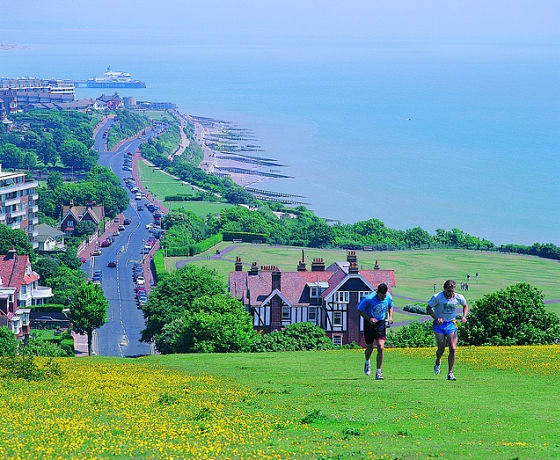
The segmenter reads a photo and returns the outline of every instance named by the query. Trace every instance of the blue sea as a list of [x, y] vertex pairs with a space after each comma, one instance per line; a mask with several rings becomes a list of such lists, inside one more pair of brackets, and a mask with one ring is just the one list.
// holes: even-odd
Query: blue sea
[[[560, 50], [558, 43], [484, 42], [434, 42], [399, 39], [376, 41], [316, 42], [303, 45], [275, 41], [263, 44], [191, 46], [171, 35], [158, 41], [100, 39], [92, 43], [41, 39], [23, 49], [0, 50], [0, 77], [28, 76], [82, 79], [102, 74], [106, 67], [127, 71], [148, 84], [146, 89], [118, 90], [119, 95], [145, 100], [176, 102], [184, 113], [224, 119], [253, 132], [266, 157], [275, 158], [282, 166], [274, 168], [293, 178], [262, 181], [257, 187], [299, 195], [318, 216], [346, 223], [375, 218], [398, 230], [420, 226], [429, 231], [459, 229], [498, 244], [560, 243]], [[102, 90], [77, 90], [77, 97], [99, 96]]]

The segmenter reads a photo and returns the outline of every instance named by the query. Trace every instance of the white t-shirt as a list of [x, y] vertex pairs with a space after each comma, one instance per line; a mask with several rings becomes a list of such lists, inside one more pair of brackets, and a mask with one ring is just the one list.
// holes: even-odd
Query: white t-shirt
[[428, 304], [434, 311], [437, 318], [443, 318], [444, 321], [451, 321], [455, 319], [457, 315], [456, 310], [459, 307], [464, 307], [467, 303], [465, 298], [460, 294], [455, 293], [453, 297], [449, 299], [446, 298], [443, 291], [435, 295], [429, 300]]

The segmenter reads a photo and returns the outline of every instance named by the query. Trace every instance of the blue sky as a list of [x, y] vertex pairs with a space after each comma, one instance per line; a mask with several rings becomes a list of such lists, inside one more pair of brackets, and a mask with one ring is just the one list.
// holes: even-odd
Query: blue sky
[[214, 43], [262, 39], [309, 40], [371, 38], [400, 35], [406, 36], [464, 38], [510, 37], [546, 39], [559, 36], [560, 0], [470, 0], [466, 1], [446, 0], [284, 0], [278, 1], [256, 0], [157, 0], [98, 0], [94, 2], [79, 0], [59, 0], [52, 2], [33, 0], [20, 0], [16, 2], [3, 2], [0, 18], [0, 43], [16, 43], [30, 40], [84, 36], [96, 37], [100, 33], [109, 33], [117, 27], [119, 36], [140, 33], [156, 38], [161, 35], [176, 34], [187, 40], [207, 40]]

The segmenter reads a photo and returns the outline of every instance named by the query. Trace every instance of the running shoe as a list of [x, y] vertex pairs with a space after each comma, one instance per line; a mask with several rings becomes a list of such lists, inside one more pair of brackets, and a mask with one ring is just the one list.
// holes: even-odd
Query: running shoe
[[439, 375], [440, 373], [440, 364], [436, 363], [438, 362], [436, 360], [434, 367], [434, 373], [435, 375]]
[[384, 378], [381, 372], [377, 370], [375, 378], [377, 380], [384, 380]]
[[370, 361], [365, 361], [364, 367], [364, 371], [365, 375], [369, 376], [371, 372], [370, 365]]
[[456, 378], [453, 373], [454, 372], [449, 372], [447, 376], [447, 380], [454, 381], [456, 380]]

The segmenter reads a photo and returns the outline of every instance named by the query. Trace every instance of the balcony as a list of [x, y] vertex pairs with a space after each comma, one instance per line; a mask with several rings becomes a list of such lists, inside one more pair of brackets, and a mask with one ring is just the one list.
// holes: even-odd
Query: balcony
[[53, 297], [53, 295], [51, 287], [47, 287], [39, 286], [32, 290], [33, 305], [34, 304], [41, 304], [44, 299], [47, 299]]
[[22, 210], [17, 210], [9, 212], [9, 215], [11, 218], [22, 217], [27, 215], [27, 210], [25, 209], [20, 209]]

